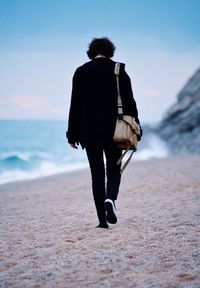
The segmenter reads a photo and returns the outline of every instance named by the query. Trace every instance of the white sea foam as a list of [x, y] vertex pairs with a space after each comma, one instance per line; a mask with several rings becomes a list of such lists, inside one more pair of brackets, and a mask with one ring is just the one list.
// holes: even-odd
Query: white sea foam
[[159, 158], [166, 157], [169, 153], [166, 143], [159, 138], [159, 137], [154, 134], [150, 134], [148, 138], [148, 145], [147, 145], [142, 149], [139, 147], [138, 151], [134, 154], [134, 159], [137, 160], [146, 160], [152, 158]]
[[5, 160], [10, 158], [15, 157], [24, 161], [28, 161], [32, 158], [36, 157], [46, 159], [51, 159], [52, 157], [53, 156], [49, 154], [44, 152], [38, 152], [40, 151], [35, 152], [31, 152], [29, 151], [23, 152], [15, 150], [7, 152], [1, 152], [0, 156], [0, 160]]
[[[66, 126], [65, 122], [32, 121], [28, 122], [24, 121], [20, 122], [16, 121], [0, 121], [1, 138], [0, 145], [0, 184], [21, 180], [32, 179], [64, 172], [76, 170], [83, 168], [88, 167], [88, 163], [85, 152], [82, 149], [74, 150], [67, 144], [63, 136]], [[165, 144], [156, 136], [151, 128], [147, 127], [144, 130], [144, 134], [141, 143], [139, 143], [138, 151], [134, 155], [133, 160], [145, 160], [154, 157], [163, 157], [167, 156], [168, 152]]]
[[[29, 170], [16, 169], [3, 171], [0, 175], [0, 184], [4, 184], [10, 182], [23, 180], [34, 179], [45, 176], [48, 176], [64, 172], [74, 171], [88, 167], [88, 163], [86, 161], [86, 157], [84, 160], [82, 157], [81, 162], [77, 159], [71, 163], [59, 164], [52, 161], [42, 161], [38, 167], [33, 169]], [[143, 161], [152, 158], [159, 158], [168, 156], [168, 151], [165, 143], [162, 141], [156, 135], [152, 134], [148, 138], [148, 145], [145, 145], [145, 147], [140, 149], [140, 146], [138, 150], [134, 155], [133, 160], [139, 161]], [[31, 159], [23, 157], [27, 154], [17, 155], [22, 159]], [[48, 155], [44, 154], [39, 156], [47, 157]], [[8, 154], [5, 156], [9, 156]], [[27, 155], [27, 157], [29, 156], [31, 155]]]
[[11, 171], [8, 170], [1, 173], [0, 174], [0, 184], [3, 184], [16, 181], [34, 179], [46, 176], [48, 176], [60, 173], [65, 172], [73, 171], [85, 168], [88, 166], [86, 163], [81, 162], [77, 162], [73, 164], [58, 165], [58, 164], [49, 161], [45, 161], [41, 163], [41, 164], [37, 169], [33, 169], [28, 171], [19, 169], [15, 169]]

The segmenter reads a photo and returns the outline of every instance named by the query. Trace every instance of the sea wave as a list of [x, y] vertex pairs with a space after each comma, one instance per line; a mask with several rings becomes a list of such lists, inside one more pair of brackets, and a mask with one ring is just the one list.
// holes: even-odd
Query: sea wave
[[52, 156], [50, 154], [42, 152], [38, 152], [38, 151], [33, 152], [27, 151], [28, 152], [14, 151], [16, 150], [12, 151], [1, 153], [0, 157], [0, 161], [26, 161], [26, 162], [31, 160], [34, 159], [51, 159]]
[[[62, 137], [65, 125], [61, 123], [44, 122], [36, 122], [38, 121], [29, 123], [23, 122], [22, 121], [20, 133], [18, 129], [13, 129], [13, 125], [18, 123], [12, 122], [0, 123], [4, 129], [2, 130], [4, 134], [3, 141], [0, 142], [0, 184], [22, 180], [33, 179], [41, 177], [79, 169], [88, 167], [88, 162], [85, 152], [81, 149], [75, 150], [70, 147]], [[154, 129], [146, 125], [143, 129], [143, 136], [141, 141], [138, 146], [138, 150], [133, 157], [133, 161], [137, 161], [146, 160], [153, 157], [165, 157], [169, 154], [167, 148], [164, 142], [154, 133]], [[17, 132], [13, 137], [13, 131]], [[43, 125], [43, 130], [39, 127]], [[52, 139], [52, 134], [56, 136]], [[21, 135], [25, 135], [22, 139]]]
[[[14, 153], [5, 153], [1, 155], [0, 160], [1, 164], [0, 175], [0, 184], [4, 184], [10, 182], [22, 180], [35, 179], [40, 177], [53, 175], [59, 173], [72, 171], [89, 167], [86, 158], [80, 157], [79, 158], [77, 153], [68, 154], [66, 158], [64, 163], [62, 163], [53, 159], [52, 155], [45, 153], [33, 153], [22, 153], [16, 152]], [[139, 144], [138, 151], [133, 155], [132, 161], [142, 161], [146, 160], [150, 158], [155, 158], [166, 157], [168, 154], [167, 145], [158, 137], [154, 134], [150, 134], [145, 140], [145, 137], [143, 143]], [[81, 152], [80, 156], [84, 154]], [[72, 152], [78, 152], [77, 150]]]
[[16, 181], [34, 179], [46, 176], [48, 176], [60, 173], [65, 172], [73, 171], [85, 168], [88, 166], [86, 163], [80, 161], [75, 163], [69, 164], [60, 165], [50, 161], [44, 161], [43, 163], [42, 161], [38, 167], [27, 170], [28, 169], [15, 168], [14, 167], [12, 171], [10, 170], [5, 170], [1, 172], [0, 173], [0, 184], [3, 184]]
[[146, 160], [152, 158], [159, 158], [166, 157], [169, 153], [166, 143], [160, 139], [157, 135], [152, 133], [152, 134], [148, 136], [147, 142], [145, 146], [141, 149], [139, 148], [137, 152], [134, 156], [135, 160]]
[[0, 156], [0, 172], [7, 170], [17, 170], [15, 169], [24, 170], [29, 170], [36, 166], [40, 165], [41, 162], [46, 161], [52, 161], [53, 159], [52, 155], [46, 153], [40, 152], [24, 152], [24, 153], [16, 151], [12, 151], [7, 153], [2, 153]]

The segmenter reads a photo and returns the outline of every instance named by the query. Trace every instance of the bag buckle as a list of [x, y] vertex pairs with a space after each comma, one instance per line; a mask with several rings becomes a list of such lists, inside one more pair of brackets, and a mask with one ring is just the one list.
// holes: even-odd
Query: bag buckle
[[119, 120], [123, 120], [123, 114], [118, 114], [118, 118]]

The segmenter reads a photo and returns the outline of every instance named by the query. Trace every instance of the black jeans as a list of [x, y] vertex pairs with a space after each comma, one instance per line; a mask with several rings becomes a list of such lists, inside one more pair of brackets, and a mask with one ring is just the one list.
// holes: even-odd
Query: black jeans
[[[121, 149], [119, 149], [114, 143], [110, 148], [92, 147], [86, 147], [86, 151], [91, 171], [93, 195], [98, 217], [100, 222], [104, 222], [106, 220], [106, 216], [105, 211], [104, 202], [106, 198], [112, 199], [113, 201], [117, 199], [118, 192], [121, 179], [121, 173], [120, 175], [121, 165], [115, 164], [120, 157], [122, 153]], [[107, 184], [105, 189], [105, 174], [104, 153], [106, 160], [106, 168]]]

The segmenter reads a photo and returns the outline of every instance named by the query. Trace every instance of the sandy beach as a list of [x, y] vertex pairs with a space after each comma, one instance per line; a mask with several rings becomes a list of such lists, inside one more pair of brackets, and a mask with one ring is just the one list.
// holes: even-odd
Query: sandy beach
[[12, 183], [0, 186], [0, 260], [0, 287], [128, 287], [164, 287], [168, 288], [183, 287], [200, 287], [200, 156], [179, 156], [162, 159], [153, 159], [142, 162], [134, 162], [125, 170], [117, 203], [118, 221], [117, 225], [110, 225], [109, 229], [94, 229], [98, 223], [91, 190], [90, 173], [88, 169], [27, 181]]

